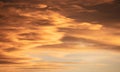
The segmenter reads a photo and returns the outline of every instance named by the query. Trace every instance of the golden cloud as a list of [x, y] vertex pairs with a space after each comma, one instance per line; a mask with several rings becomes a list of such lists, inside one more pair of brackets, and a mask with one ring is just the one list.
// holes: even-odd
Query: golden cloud
[[[94, 1], [86, 0], [78, 0], [78, 2], [70, 2], [70, 0], [63, 0], [65, 1], [58, 0], [58, 2], [55, 1], [57, 0], [49, 0], [48, 2], [44, 2], [44, 1], [40, 3], [31, 4], [32, 0], [29, 2], [21, 0], [24, 2], [17, 3], [17, 2], [13, 3], [9, 2], [0, 2], [0, 8], [1, 6], [0, 13], [0, 60], [0, 64], [9, 64], [11, 65], [16, 64], [14, 65], [23, 64], [29, 64], [26, 66], [26, 65], [19, 69], [47, 69], [52, 69], [63, 68], [65, 63], [66, 64], [71, 64], [62, 62], [64, 63], [47, 62], [43, 63], [43, 61], [48, 59], [46, 59], [42, 57], [42, 53], [47, 56], [46, 58], [52, 57], [60, 59], [58, 61], [66, 59], [65, 57], [66, 57], [73, 54], [84, 52], [84, 50], [90, 52], [89, 50], [96, 50], [93, 48], [100, 49], [104, 49], [104, 48], [112, 50], [119, 50], [120, 41], [119, 36], [119, 29], [109, 28], [111, 27], [104, 26], [104, 24], [99, 23], [83, 22], [79, 22], [76, 20], [66, 15], [65, 17], [64, 12], [65, 11], [72, 11], [76, 10], [79, 12], [93, 12], [96, 10], [87, 10], [87, 9], [75, 4], [80, 2], [80, 3], [84, 5], [95, 5], [104, 3], [108, 3], [114, 0], [97, 0], [99, 1], [93, 0]], [[32, 65], [35, 63], [36, 65], [39, 61], [40, 62], [40, 66]], [[72, 61], [74, 61], [74, 59], [68, 58]], [[26, 67], [30, 64], [31, 64], [30, 67]], [[65, 60], [68, 61], [70, 60]]]

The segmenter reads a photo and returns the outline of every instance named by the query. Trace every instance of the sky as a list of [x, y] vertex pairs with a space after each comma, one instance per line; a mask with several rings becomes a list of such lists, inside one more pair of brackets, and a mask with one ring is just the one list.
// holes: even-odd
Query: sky
[[0, 0], [0, 72], [120, 72], [120, 18], [120, 1], [118, 0]]

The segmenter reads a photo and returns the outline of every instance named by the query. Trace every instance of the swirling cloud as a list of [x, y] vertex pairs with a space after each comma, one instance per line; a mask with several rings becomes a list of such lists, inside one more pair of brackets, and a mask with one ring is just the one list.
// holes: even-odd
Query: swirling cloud
[[[15, 65], [24, 65], [21, 67], [19, 67], [19, 71], [21, 69], [53, 69], [62, 68], [66, 65], [73, 63], [74, 65], [75, 61], [79, 64], [79, 60], [84, 63], [85, 62], [80, 59], [73, 59], [69, 60], [64, 57], [66, 57], [70, 55], [73, 55], [77, 53], [79, 54], [83, 50], [103, 50], [118, 51], [119, 53], [120, 42], [120, 38], [119, 40], [120, 35], [119, 26], [119, 18], [118, 16], [117, 18], [115, 13], [119, 12], [118, 7], [119, 9], [119, 3], [114, 0], [75, 0], [77, 1], [71, 0], [63, 0], [65, 1], [59, 0], [18, 0], [20, 1], [12, 0], [1, 0], [0, 3], [0, 65], [12, 65], [16, 67], [18, 67]], [[57, 62], [45, 62], [48, 61], [52, 61], [52, 60]], [[114, 10], [110, 10], [109, 8], [110, 7]], [[36, 66], [36, 64], [42, 66]], [[27, 64], [27, 66], [25, 65], [23, 64]], [[0, 69], [0, 71], [4, 71], [2, 70]], [[108, 11], [105, 10], [108, 9]], [[46, 57], [41, 57], [44, 56]], [[71, 62], [66, 62], [69, 61]], [[44, 62], [46, 63], [41, 63]]]

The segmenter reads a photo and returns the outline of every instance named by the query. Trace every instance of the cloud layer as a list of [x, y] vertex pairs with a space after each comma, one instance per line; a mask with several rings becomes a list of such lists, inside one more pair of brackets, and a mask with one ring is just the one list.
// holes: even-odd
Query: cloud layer
[[[14, 0], [1, 0], [0, 3], [0, 64], [30, 64], [35, 60], [34, 56], [28, 54], [35, 51], [31, 51], [33, 50], [37, 50], [41, 53], [45, 49], [51, 50], [50, 54], [48, 55], [53, 56], [60, 58], [64, 57], [64, 55], [70, 54], [73, 49], [73, 53], [78, 52], [75, 50], [88, 49], [98, 49], [114, 51], [120, 51], [119, 46], [120, 48], [120, 31], [119, 26], [120, 28], [120, 23], [119, 21], [120, 19], [116, 13], [119, 12], [119, 3], [113, 0], [75, 0], [77, 1], [71, 0], [63, 0], [65, 1], [57, 0], [31, 0], [27, 1], [23, 0], [18, 1]], [[64, 52], [56, 55], [55, 55], [51, 53], [51, 52], [57, 49]], [[67, 53], [63, 51], [69, 50], [71, 51]], [[37, 57], [38, 60], [42, 57]], [[110, 6], [113, 9], [109, 9]], [[65, 63], [61, 63], [59, 64], [63, 64]]]

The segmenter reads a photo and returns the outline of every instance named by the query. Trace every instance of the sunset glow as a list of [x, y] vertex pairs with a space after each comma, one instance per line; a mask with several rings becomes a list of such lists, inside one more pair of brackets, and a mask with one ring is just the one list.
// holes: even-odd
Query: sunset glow
[[0, 72], [120, 72], [120, 13], [120, 1], [118, 0], [0, 0]]

